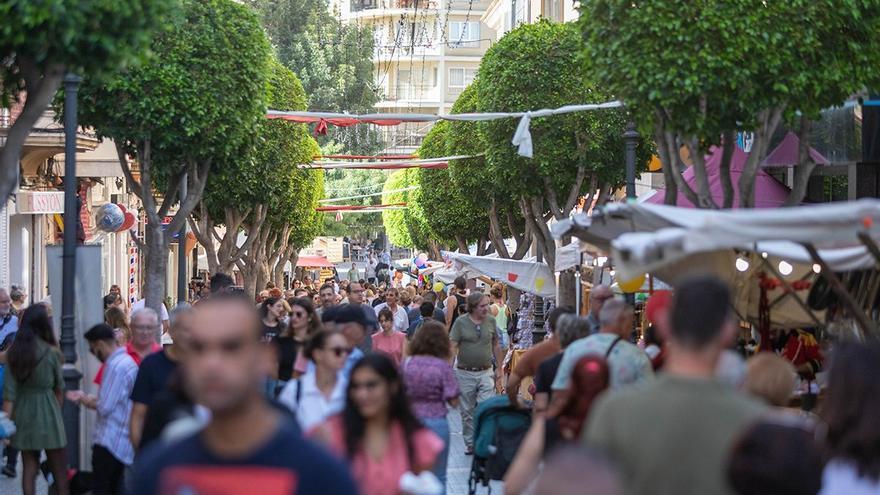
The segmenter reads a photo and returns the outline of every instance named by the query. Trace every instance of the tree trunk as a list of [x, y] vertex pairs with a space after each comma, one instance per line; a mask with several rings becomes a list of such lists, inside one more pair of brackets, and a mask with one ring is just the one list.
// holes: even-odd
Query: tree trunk
[[498, 214], [496, 200], [493, 198], [490, 203], [489, 215], [489, 223], [490, 227], [489, 232], [489, 237], [500, 257], [505, 258], [510, 258], [510, 255], [504, 242], [504, 237], [501, 232], [500, 221]]
[[784, 107], [779, 107], [759, 112], [759, 124], [756, 130], [752, 148], [739, 180], [740, 208], [753, 208], [755, 203], [754, 189], [757, 172], [759, 166], [766, 156], [772, 136], [781, 121]]
[[14, 191], [18, 181], [22, 148], [31, 130], [58, 90], [65, 72], [65, 67], [61, 64], [54, 64], [46, 68], [43, 74], [39, 74], [38, 63], [21, 58], [19, 64], [21, 69], [20, 74], [25, 83], [25, 92], [26, 100], [21, 112], [6, 134], [6, 138], [0, 151], [0, 211], [6, 207], [7, 200]]
[[[146, 249], [143, 254], [145, 259], [144, 270], [144, 285], [142, 295], [145, 299], [145, 306], [156, 311], [160, 318], [161, 324], [162, 307], [166, 293], [166, 283], [168, 252], [168, 244], [161, 224], [147, 224], [145, 234], [145, 245]], [[157, 329], [156, 338], [156, 344], [161, 341], [162, 326]]]
[[811, 122], [806, 116], [802, 116], [800, 120], [800, 124], [797, 135], [799, 139], [798, 164], [794, 168], [794, 178], [791, 191], [783, 206], [795, 206], [801, 203], [806, 195], [810, 178], [817, 165], [809, 153], [809, 135], [811, 126]]
[[557, 307], [564, 306], [576, 307], [576, 290], [578, 290], [575, 274], [572, 270], [565, 270], [559, 274], [559, 279]]
[[722, 208], [729, 209], [733, 207], [734, 195], [734, 190], [730, 173], [730, 166], [735, 145], [735, 134], [733, 130], [729, 130], [724, 133], [722, 137], [722, 156], [719, 171], [723, 194]]
[[470, 254], [468, 245], [464, 238], [461, 236], [456, 236], [456, 240], [458, 247], [460, 253], [465, 254]]
[[437, 261], [442, 261], [442, 256], [439, 243], [433, 239], [428, 239], [428, 255], [430, 260]]

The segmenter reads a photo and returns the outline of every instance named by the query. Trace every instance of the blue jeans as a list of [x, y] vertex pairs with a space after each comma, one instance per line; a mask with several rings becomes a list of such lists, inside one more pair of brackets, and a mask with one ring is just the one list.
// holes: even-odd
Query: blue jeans
[[446, 417], [438, 417], [436, 418], [421, 418], [425, 427], [429, 429], [442, 439], [444, 443], [444, 448], [438, 457], [432, 471], [440, 481], [443, 486], [442, 494], [446, 494], [447, 468], [450, 439], [450, 431], [448, 422]]

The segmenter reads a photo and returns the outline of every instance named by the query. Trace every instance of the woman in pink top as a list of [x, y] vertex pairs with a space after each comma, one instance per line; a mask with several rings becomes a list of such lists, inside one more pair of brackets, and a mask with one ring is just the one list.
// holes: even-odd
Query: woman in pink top
[[438, 455], [444, 448], [443, 441], [420, 423], [411, 411], [397, 367], [386, 355], [377, 353], [365, 356], [353, 367], [347, 390], [345, 407], [342, 414], [332, 417], [309, 433], [311, 437], [323, 442], [334, 452], [349, 462], [355, 479], [362, 495], [396, 495], [400, 493], [399, 484], [400, 478], [407, 472], [419, 473], [432, 469]]
[[398, 368], [406, 355], [405, 345], [406, 343], [406, 334], [398, 331], [393, 328], [394, 318], [393, 313], [388, 308], [384, 308], [378, 312], [378, 321], [382, 330], [372, 335], [372, 347], [373, 351], [384, 353], [391, 357], [395, 364]]

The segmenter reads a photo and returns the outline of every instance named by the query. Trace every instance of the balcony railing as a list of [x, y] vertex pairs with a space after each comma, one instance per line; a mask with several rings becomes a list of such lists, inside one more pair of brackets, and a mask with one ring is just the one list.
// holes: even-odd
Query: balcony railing
[[408, 9], [412, 8], [423, 9], [432, 9], [437, 8], [438, 1], [434, 0], [351, 0], [350, 9], [353, 12], [358, 12], [379, 9]]
[[411, 101], [419, 100], [432, 101], [439, 101], [440, 97], [439, 89], [435, 86], [421, 85], [399, 85], [391, 88], [385, 96], [385, 101], [398, 101], [402, 100]]

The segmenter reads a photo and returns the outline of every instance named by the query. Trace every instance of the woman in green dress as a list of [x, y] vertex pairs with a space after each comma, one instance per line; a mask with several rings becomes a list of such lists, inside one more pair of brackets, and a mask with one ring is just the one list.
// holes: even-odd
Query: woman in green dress
[[16, 424], [17, 431], [11, 440], [12, 446], [21, 451], [23, 462], [22, 495], [34, 495], [41, 451], [45, 451], [54, 476], [56, 493], [60, 495], [68, 495], [65, 451], [66, 439], [61, 410], [63, 400], [62, 357], [58, 347], [47, 306], [35, 303], [24, 311], [15, 340], [7, 353], [8, 364], [7, 375], [4, 381], [4, 396], [3, 411], [7, 412]]

